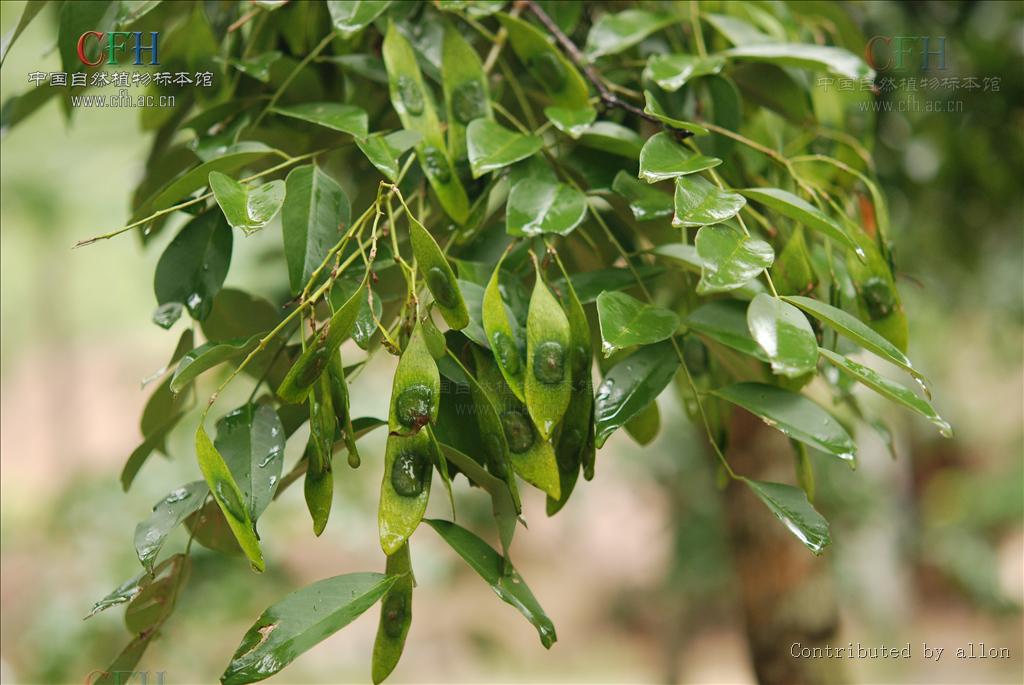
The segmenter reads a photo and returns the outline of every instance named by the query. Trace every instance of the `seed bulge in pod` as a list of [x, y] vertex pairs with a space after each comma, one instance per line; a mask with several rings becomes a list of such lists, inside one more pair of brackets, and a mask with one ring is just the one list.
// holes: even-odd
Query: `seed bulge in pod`
[[407, 607], [405, 595], [397, 592], [393, 592], [388, 594], [384, 601], [382, 606], [383, 618], [383, 629], [385, 634], [391, 638], [397, 638], [401, 636], [404, 627]]
[[416, 497], [423, 491], [425, 471], [427, 466], [426, 459], [417, 451], [403, 451], [396, 458], [391, 470], [391, 483], [396, 493], [404, 497]]
[[885, 317], [892, 313], [895, 304], [892, 290], [887, 282], [881, 278], [873, 277], [865, 282], [860, 293], [867, 308], [869, 317], [874, 321]]
[[455, 88], [452, 94], [452, 109], [456, 119], [464, 125], [468, 125], [472, 120], [486, 116], [486, 97], [479, 81], [474, 79], [466, 81]]
[[513, 453], [520, 454], [528, 451], [535, 441], [534, 429], [529, 418], [524, 412], [514, 409], [502, 414], [502, 423], [509, 447]]
[[424, 384], [414, 384], [401, 391], [396, 402], [396, 414], [400, 423], [407, 428], [416, 428], [421, 427], [429, 422], [434, 399], [432, 389]]
[[534, 75], [548, 91], [560, 91], [566, 83], [566, 71], [564, 66], [553, 52], [543, 52], [530, 59], [529, 66]]
[[508, 374], [515, 375], [519, 373], [521, 366], [521, 360], [519, 350], [512, 338], [502, 331], [495, 331], [491, 338], [492, 348], [500, 364]]
[[406, 75], [402, 75], [397, 78], [397, 87], [402, 104], [408, 113], [417, 116], [423, 113], [424, 106], [424, 101], [422, 92], [420, 87], [414, 78]]
[[552, 385], [560, 383], [564, 379], [565, 365], [565, 351], [561, 343], [554, 341], [547, 341], [537, 345], [534, 355], [533, 372], [535, 377], [543, 383]]
[[484, 434], [484, 440], [485, 450], [487, 457], [487, 468], [494, 476], [504, 479], [507, 475], [507, 471], [505, 467], [500, 439], [493, 433]]
[[448, 308], [455, 308], [458, 304], [458, 299], [454, 289], [454, 285], [451, 281], [447, 272], [436, 266], [429, 269], [426, 274], [426, 284], [437, 302], [441, 305]]
[[436, 180], [441, 183], [448, 183], [451, 179], [451, 171], [447, 160], [442, 151], [435, 147], [429, 146], [422, 149], [424, 164], [429, 174]]

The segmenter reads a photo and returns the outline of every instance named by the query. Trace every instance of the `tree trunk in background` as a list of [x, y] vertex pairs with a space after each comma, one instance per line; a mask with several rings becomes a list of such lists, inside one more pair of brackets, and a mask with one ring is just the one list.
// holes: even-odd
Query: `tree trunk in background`
[[[742, 482], [732, 482], [726, 490], [726, 518], [736, 571], [741, 587], [741, 600], [751, 658], [758, 681], [764, 685], [805, 685], [843, 683], [847, 680], [842, 660], [827, 658], [793, 658], [790, 649], [823, 647], [827, 644], [838, 646], [839, 616], [828, 557], [816, 557], [787, 530]], [[731, 420], [730, 444], [727, 453], [730, 463], [739, 474], [758, 479], [792, 482], [793, 458], [789, 445], [773, 430], [745, 411], [735, 410]]]

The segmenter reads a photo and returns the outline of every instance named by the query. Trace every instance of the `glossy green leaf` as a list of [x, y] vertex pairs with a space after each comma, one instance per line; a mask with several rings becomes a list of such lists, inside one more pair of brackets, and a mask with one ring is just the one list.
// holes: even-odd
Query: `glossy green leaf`
[[785, 526], [795, 536], [817, 556], [831, 543], [827, 521], [813, 508], [803, 490], [789, 485], [742, 478], [744, 482]]
[[294, 169], [287, 175], [286, 184], [287, 192], [282, 211], [282, 226], [285, 254], [292, 293], [299, 293], [326, 258], [329, 251], [338, 241], [351, 221], [351, 207], [349, 199], [338, 183], [326, 173], [314, 165], [305, 165]]
[[164, 251], [157, 265], [154, 280], [154, 290], [159, 304], [179, 303], [184, 305], [194, 319], [203, 320], [210, 314], [214, 299], [226, 278], [231, 259], [233, 240], [231, 229], [221, 212], [210, 210], [196, 217], [186, 224]]
[[735, 16], [713, 13], [702, 13], [702, 17], [731, 43], [738, 46], [751, 44], [768, 43], [774, 41], [771, 37], [755, 28], [748, 22]]
[[586, 83], [577, 69], [548, 39], [540, 29], [521, 19], [502, 13], [496, 16], [508, 34], [509, 43], [518, 58], [530, 74], [542, 87], [554, 106], [570, 109], [580, 109], [589, 107], [589, 91]]
[[497, 365], [510, 389], [521, 401], [525, 401], [525, 374], [526, 368], [521, 337], [522, 333], [515, 321], [510, 315], [502, 298], [501, 285], [501, 267], [504, 260], [504, 255], [496, 265], [483, 295], [482, 306], [482, 324], [487, 342], [494, 355]]
[[638, 159], [643, 146], [643, 139], [637, 132], [630, 128], [608, 121], [597, 121], [582, 131], [578, 139], [581, 145], [631, 159]]
[[356, 139], [356, 144], [371, 163], [387, 178], [392, 182], [396, 182], [400, 172], [399, 161], [401, 155], [418, 143], [422, 137], [418, 132], [401, 129], [386, 135], [380, 134], [374, 134], [362, 139]]
[[168, 535], [188, 517], [202, 506], [209, 489], [204, 481], [194, 481], [174, 490], [155, 504], [151, 516], [136, 526], [134, 540], [137, 556], [147, 572], [152, 573], [159, 554]]
[[563, 309], [544, 283], [539, 270], [530, 301], [526, 329], [527, 353], [524, 388], [525, 400], [530, 416], [544, 441], [549, 438], [560, 421], [567, 407], [572, 393], [570, 331], [568, 320]]
[[840, 224], [809, 203], [787, 191], [775, 188], [751, 188], [738, 191], [751, 199], [764, 205], [780, 214], [800, 223], [808, 228], [819, 232], [854, 252], [863, 258], [863, 251], [844, 230]]
[[179, 362], [172, 377], [170, 387], [173, 392], [179, 392], [200, 374], [224, 362], [236, 359], [249, 352], [257, 345], [262, 335], [258, 334], [248, 338], [206, 343], [185, 354]]
[[771, 295], [759, 294], [751, 302], [747, 311], [747, 324], [752, 337], [766, 353], [771, 363], [772, 370], [775, 374], [793, 378], [816, 371], [818, 350], [816, 337], [804, 314], [797, 308]]
[[357, 138], [365, 138], [368, 133], [368, 120], [367, 113], [361, 108], [351, 105], [327, 102], [310, 102], [297, 105], [275, 108], [272, 112], [285, 116], [298, 119], [337, 131], [349, 134]]
[[902, 351], [859, 319], [845, 311], [811, 298], [800, 296], [789, 296], [784, 299], [799, 307], [833, 329], [841, 335], [855, 342], [867, 350], [907, 371], [927, 390], [928, 380], [912, 366], [911, 362]]
[[768, 109], [779, 114], [789, 121], [798, 126], [804, 127], [813, 125], [814, 115], [806, 87], [799, 82], [786, 70], [768, 63], [747, 63], [734, 66], [728, 75], [738, 87], [745, 101]]
[[[493, 116], [487, 79], [480, 58], [470, 44], [450, 25], [445, 26], [442, 48], [442, 85], [444, 93], [448, 127], [448, 149], [452, 159], [459, 163], [467, 158], [467, 128], [475, 119], [491, 120]], [[474, 177], [478, 175], [474, 166]]]
[[719, 55], [704, 56], [670, 53], [668, 54], [653, 54], [649, 57], [643, 73], [644, 78], [653, 81], [662, 89], [668, 92], [676, 91], [692, 79], [701, 76], [717, 74], [721, 71], [725, 63], [725, 59]]
[[220, 680], [225, 685], [242, 685], [262, 680], [278, 672], [300, 655], [350, 623], [381, 599], [397, 580], [397, 576], [387, 576], [377, 573], [352, 573], [318, 581], [290, 594], [264, 611], [256, 622], [246, 633]]
[[664, 389], [671, 381], [679, 367], [679, 359], [670, 340], [643, 347], [623, 359], [610, 369], [598, 388], [595, 399], [596, 445], [600, 448], [613, 432], [644, 410]]
[[468, 156], [474, 179], [487, 173], [502, 168], [533, 155], [544, 146], [541, 137], [513, 132], [489, 119], [481, 118], [472, 121], [468, 126], [467, 131]]
[[585, 54], [591, 60], [604, 56], [618, 53], [631, 47], [642, 41], [649, 35], [677, 21], [672, 14], [665, 12], [653, 12], [641, 9], [628, 9], [615, 13], [608, 13], [601, 15], [591, 28], [586, 41]]
[[138, 634], [157, 629], [173, 612], [179, 590], [190, 568], [189, 558], [182, 554], [174, 554], [153, 570], [153, 576], [127, 606], [125, 613], [125, 624], [130, 632]]
[[[616, 267], [576, 273], [571, 275], [571, 283], [581, 303], [586, 304], [594, 302], [601, 293], [610, 290], [621, 290], [636, 285], [638, 276], [643, 283], [662, 273], [666, 270], [662, 267], [644, 264], [638, 266], [633, 269]], [[555, 282], [556, 287], [561, 287], [561, 282]]]
[[85, 619], [89, 618], [109, 608], [131, 601], [154, 580], [155, 576], [159, 576], [167, 569], [181, 563], [184, 555], [176, 554], [167, 558], [154, 568], [152, 573], [146, 570], [122, 583], [102, 599], [96, 602]]
[[769, 425], [793, 439], [852, 463], [856, 449], [854, 441], [836, 419], [814, 402], [800, 394], [773, 385], [751, 382], [743, 382], [712, 391], [713, 394], [758, 416]]
[[456, 280], [455, 274], [444, 254], [432, 236], [419, 221], [410, 221], [410, 235], [413, 252], [416, 258], [418, 267], [424, 275], [425, 282], [433, 297], [437, 306], [445, 320], [452, 329], [458, 330], [466, 327], [469, 323], [469, 314]]
[[612, 184], [612, 190], [625, 198], [634, 217], [638, 221], [647, 221], [667, 217], [673, 214], [674, 209], [672, 196], [637, 180], [632, 174], [623, 170], [618, 172]]
[[587, 212], [586, 198], [581, 192], [564, 183], [547, 181], [539, 178], [527, 177], [513, 185], [508, 198], [506, 213], [506, 230], [510, 235], [531, 237], [543, 234], [569, 235], [583, 220]]
[[644, 112], [672, 128], [688, 131], [697, 135], [705, 135], [709, 134], [709, 130], [695, 123], [682, 120], [670, 116], [654, 95], [650, 91], [644, 90], [645, 102]]
[[622, 426], [626, 431], [640, 446], [646, 446], [654, 440], [660, 430], [661, 422], [660, 411], [656, 402], [650, 404], [643, 410], [629, 421]]
[[723, 160], [690, 152], [676, 141], [672, 135], [666, 132], [660, 132], [648, 139], [641, 152], [639, 178], [651, 184], [660, 181], [706, 170], [720, 165]]
[[678, 176], [675, 181], [675, 193], [674, 197], [675, 209], [672, 224], [677, 227], [700, 226], [719, 223], [737, 215], [746, 203], [745, 199], [739, 194], [719, 188], [700, 176]]
[[722, 299], [708, 302], [689, 314], [685, 321], [687, 326], [703, 336], [737, 351], [765, 362], [770, 361], [765, 352], [751, 335], [747, 323], [747, 304], [737, 300]]
[[848, 375], [883, 396], [908, 408], [924, 417], [936, 426], [944, 437], [952, 437], [952, 429], [948, 422], [941, 418], [930, 403], [919, 397], [905, 387], [886, 378], [871, 368], [822, 347], [820, 353], [834, 365]]
[[573, 139], [578, 139], [595, 121], [597, 113], [593, 107], [571, 108], [552, 106], [544, 108], [544, 114], [555, 127]]
[[229, 468], [207, 434], [201, 422], [196, 431], [195, 445], [198, 462], [207, 484], [244, 553], [248, 558], [253, 569], [262, 573], [265, 567], [259, 543], [252, 520], [242, 494]]
[[391, 3], [390, 0], [328, 0], [327, 5], [332, 23], [336, 31], [344, 38], [350, 38], [356, 33], [366, 27], [385, 11]]
[[728, 291], [738, 289], [771, 265], [774, 259], [774, 252], [768, 243], [751, 237], [730, 223], [719, 226], [704, 226], [699, 230], [695, 240], [697, 251], [702, 263], [702, 273], [697, 288], [698, 294], [705, 294]]
[[271, 75], [271, 68], [274, 63], [282, 57], [282, 53], [276, 50], [272, 50], [257, 56], [242, 60], [231, 60], [230, 64], [241, 72], [264, 83], [268, 83]]
[[371, 672], [374, 685], [383, 682], [396, 666], [401, 656], [412, 619], [412, 602], [414, 582], [408, 542], [387, 558], [386, 565], [386, 577], [397, 579], [381, 600], [381, 613], [373, 649]]
[[646, 345], [665, 340], [674, 334], [680, 322], [675, 312], [643, 302], [625, 293], [610, 291], [601, 294], [596, 300], [602, 339], [602, 351], [606, 357], [623, 348], [639, 345]]
[[272, 500], [282, 473], [285, 441], [285, 433], [279, 417], [273, 406], [266, 404], [257, 405], [249, 403], [227, 414], [217, 422], [217, 435], [214, 444], [222, 456], [240, 489], [248, 509], [251, 520], [255, 522]]
[[678, 263], [688, 270], [699, 274], [704, 266], [704, 263], [698, 254], [696, 246], [686, 243], [668, 243], [659, 245], [652, 250], [652, 254], [664, 257]]
[[285, 198], [285, 182], [281, 180], [274, 180], [258, 186], [246, 186], [219, 172], [210, 172], [209, 185], [220, 208], [231, 227], [250, 233], [257, 231], [271, 221], [280, 210]]
[[555, 628], [521, 577], [508, 560], [502, 557], [484, 541], [471, 532], [452, 522], [434, 519], [425, 519], [427, 523], [488, 583], [501, 600], [514, 607], [536, 627], [542, 644], [549, 649], [557, 639]]
[[825, 71], [851, 79], [861, 80], [873, 77], [874, 72], [860, 57], [843, 48], [802, 43], [762, 43], [735, 47], [722, 52], [722, 56], [738, 61], [766, 62], [785, 67], [797, 67], [820, 71]]

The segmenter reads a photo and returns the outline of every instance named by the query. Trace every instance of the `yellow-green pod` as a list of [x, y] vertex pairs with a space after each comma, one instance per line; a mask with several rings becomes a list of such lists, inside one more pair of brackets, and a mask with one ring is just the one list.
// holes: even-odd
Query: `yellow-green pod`
[[508, 448], [510, 462], [515, 473], [554, 499], [561, 498], [560, 478], [554, 448], [550, 440], [542, 438], [530, 418], [527, 408], [509, 389], [492, 357], [474, 348], [474, 354], [478, 381], [493, 399]]
[[439, 406], [440, 384], [440, 376], [436, 363], [429, 350], [421, 325], [417, 325], [412, 334], [400, 359], [395, 372], [389, 414], [389, 429], [393, 432], [405, 433], [416, 432], [425, 425], [436, 420]]
[[455, 274], [433, 237], [418, 221], [411, 221], [410, 236], [413, 252], [419, 268], [440, 312], [450, 327], [459, 330], [466, 327], [470, 321], [467, 307], [457, 283]]
[[484, 293], [482, 304], [482, 324], [489, 344], [499, 368], [509, 387], [520, 401], [525, 401], [525, 365], [519, 343], [519, 337], [510, 319], [501, 295], [500, 284], [500, 271], [505, 257], [504, 254], [495, 267]]
[[404, 543], [392, 554], [387, 557], [386, 566], [386, 575], [399, 577], [382, 599], [379, 625], [373, 649], [371, 673], [374, 685], [383, 682], [396, 666], [401, 657], [412, 618], [412, 597], [414, 582], [408, 543]]
[[336, 432], [337, 420], [333, 409], [329, 375], [323, 373], [310, 398], [310, 435], [306, 451], [308, 466], [304, 483], [304, 495], [313, 523], [314, 534], [318, 536], [323, 532], [328, 520], [333, 499], [333, 476], [332, 461], [333, 445]]
[[464, 224], [469, 214], [469, 204], [467, 195], [454, 169], [448, 154], [441, 126], [435, 110], [431, 94], [426, 88], [412, 46], [390, 21], [382, 48], [384, 62], [387, 69], [391, 101], [405, 129], [415, 131], [422, 136], [415, 149], [421, 166], [446, 213], [458, 224]]
[[526, 403], [530, 416], [545, 441], [551, 436], [567, 409], [572, 392], [572, 363], [570, 326], [564, 310], [545, 285], [538, 268], [537, 277], [529, 305], [527, 320], [527, 355], [524, 387]]
[[493, 118], [487, 81], [479, 56], [472, 47], [452, 25], [446, 25], [442, 44], [441, 71], [446, 107], [448, 128], [448, 149], [451, 157], [457, 165], [467, 160], [466, 126], [476, 118]]
[[380, 542], [385, 554], [392, 555], [408, 540], [423, 518], [429, 497], [433, 465], [435, 461], [434, 444], [427, 429], [411, 435], [403, 435], [392, 432], [387, 439], [385, 454], [385, 470], [382, 482], [378, 519]]
[[347, 383], [340, 353], [335, 353], [328, 365], [328, 376], [330, 384], [332, 405], [338, 423], [338, 427], [348, 453], [348, 463], [353, 468], [358, 468], [361, 462], [356, 443], [356, 439], [350, 412], [350, 401]]
[[573, 65], [546, 37], [544, 33], [530, 23], [500, 12], [497, 17], [508, 34], [509, 42], [517, 56], [532, 76], [542, 87], [555, 106], [571, 109], [582, 109], [588, 107], [589, 93], [587, 85], [580, 73]]

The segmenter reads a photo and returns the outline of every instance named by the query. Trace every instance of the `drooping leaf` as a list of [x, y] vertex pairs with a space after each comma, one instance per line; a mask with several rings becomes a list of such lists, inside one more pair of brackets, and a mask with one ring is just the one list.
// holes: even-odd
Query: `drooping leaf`
[[644, 78], [654, 81], [662, 89], [668, 92], [675, 92], [691, 79], [701, 76], [717, 74], [721, 71], [725, 63], [725, 59], [717, 55], [703, 57], [695, 55], [672, 53], [667, 54], [653, 54], [649, 57], [643, 73]]
[[578, 139], [595, 121], [597, 114], [596, 110], [589, 106], [581, 108], [571, 108], [552, 106], [544, 108], [544, 113], [555, 127], [573, 139]]
[[[461, 34], [450, 25], [445, 25], [442, 47], [442, 85], [444, 92], [448, 126], [448, 149], [452, 159], [458, 163], [467, 158], [467, 128], [475, 119], [491, 120], [493, 116], [487, 79], [483, 66], [477, 53]], [[474, 176], [479, 176], [473, 166]]]
[[610, 369], [598, 388], [595, 399], [596, 445], [600, 448], [612, 433], [646, 408], [660, 394], [673, 378], [679, 366], [679, 360], [670, 340], [643, 347], [622, 360]]
[[831, 543], [827, 522], [812, 506], [803, 490], [789, 485], [743, 478], [744, 482], [785, 526], [809, 549], [817, 556]]
[[478, 178], [487, 173], [504, 167], [531, 156], [542, 148], [543, 142], [538, 136], [521, 134], [509, 130], [487, 118], [480, 118], [472, 121], [467, 128], [468, 157], [474, 178]]
[[618, 53], [642, 41], [649, 35], [678, 20], [671, 13], [655, 12], [639, 9], [628, 9], [615, 13], [604, 13], [594, 24], [588, 34], [585, 50], [586, 56], [592, 60], [604, 56]]
[[639, 178], [651, 184], [660, 181], [706, 170], [720, 165], [722, 161], [716, 158], [689, 152], [666, 132], [659, 132], [646, 141], [641, 152]]
[[745, 199], [739, 194], [719, 188], [700, 176], [678, 176], [675, 181], [675, 185], [673, 226], [682, 227], [716, 224], [736, 216], [746, 203]]
[[209, 490], [204, 481], [194, 481], [174, 490], [157, 502], [150, 517], [136, 525], [134, 542], [137, 555], [146, 571], [152, 573], [159, 554], [168, 535], [190, 515], [200, 508]]
[[349, 199], [338, 183], [326, 173], [314, 165], [305, 165], [294, 169], [288, 175], [286, 181], [287, 192], [282, 211], [282, 226], [285, 255], [292, 292], [299, 293], [323, 262], [332, 247], [348, 227], [351, 219], [351, 207]]
[[706, 135], [710, 132], [701, 125], [676, 118], [669, 115], [651, 91], [644, 90], [645, 102], [645, 106], [643, 111], [665, 124], [673, 128], [691, 132], [697, 135]]
[[271, 75], [271, 65], [282, 57], [282, 52], [275, 50], [271, 50], [260, 55], [242, 60], [231, 60], [230, 64], [241, 72], [264, 83], [268, 83]]
[[154, 280], [154, 289], [159, 304], [176, 303], [183, 304], [194, 319], [203, 320], [210, 314], [214, 299], [226, 278], [231, 258], [233, 239], [231, 229], [220, 211], [210, 210], [193, 219], [185, 225], [164, 251], [157, 265]]
[[398, 581], [398, 576], [387, 576], [377, 573], [351, 573], [318, 581], [290, 594], [264, 611], [254, 625], [246, 633], [220, 680], [225, 685], [244, 685], [262, 680], [278, 672], [303, 653], [350, 623], [376, 603]]
[[361, 108], [351, 105], [328, 102], [310, 102], [291, 106], [275, 108], [273, 111], [278, 114], [312, 123], [359, 138], [365, 138], [368, 133], [368, 117], [366, 112]]
[[699, 230], [695, 240], [697, 252], [702, 262], [701, 278], [697, 287], [698, 294], [707, 294], [734, 290], [744, 285], [771, 265], [774, 259], [774, 252], [768, 243], [752, 238], [733, 225], [727, 224], [718, 226], [704, 226]]
[[780, 115], [797, 126], [805, 127], [813, 124], [814, 116], [806, 86], [800, 84], [789, 72], [772, 64], [752, 62], [734, 66], [730, 71], [729, 76], [738, 87], [745, 101], [764, 107]]
[[769, 361], [768, 356], [750, 333], [747, 323], [747, 304], [738, 300], [722, 299], [709, 302], [690, 313], [685, 322], [688, 327], [706, 337], [737, 351], [765, 362]]
[[85, 619], [89, 618], [109, 608], [131, 601], [146, 587], [151, 583], [155, 576], [161, 575], [165, 568], [181, 562], [183, 555], [177, 554], [166, 559], [154, 568], [152, 574], [148, 571], [144, 571], [122, 583], [102, 599], [96, 602]]
[[633, 175], [625, 171], [619, 171], [615, 177], [612, 186], [612, 190], [625, 198], [634, 217], [638, 221], [649, 221], [673, 215], [674, 208], [672, 196], [637, 180]]
[[356, 144], [371, 163], [387, 178], [393, 182], [397, 181], [398, 175], [400, 173], [399, 162], [401, 155], [418, 143], [421, 139], [421, 135], [416, 132], [402, 129], [386, 135], [380, 134], [374, 134], [362, 139], [356, 139]]
[[596, 121], [581, 132], [578, 140], [581, 145], [631, 159], [638, 159], [643, 145], [643, 138], [634, 130], [610, 121]]
[[785, 67], [790, 66], [828, 72], [851, 79], [860, 80], [870, 78], [874, 75], [873, 70], [858, 56], [842, 48], [802, 43], [760, 43], [734, 47], [721, 53], [722, 56], [738, 61], [766, 62]]
[[513, 185], [508, 198], [506, 213], [506, 230], [510, 235], [531, 237], [543, 234], [568, 235], [582, 222], [586, 214], [586, 198], [581, 192], [566, 184], [559, 182], [552, 182], [538, 178], [527, 177]]
[[835, 418], [813, 401], [798, 393], [777, 386], [753, 382], [743, 382], [712, 391], [713, 394], [752, 413], [786, 435], [817, 449], [852, 463], [856, 449], [854, 441]]
[[814, 371], [817, 365], [818, 353], [817, 341], [808, 321], [801, 311], [780, 299], [761, 293], [751, 301], [747, 311], [747, 325], [753, 338], [770, 358], [773, 373], [791, 378], [795, 378]]
[[554, 46], [550, 43], [542, 31], [528, 22], [501, 12], [496, 16], [508, 33], [509, 43], [516, 55], [531, 75], [542, 87], [554, 106], [570, 109], [580, 109], [589, 107], [589, 91], [586, 83], [574, 65]]
[[500, 556], [495, 550], [473, 533], [452, 522], [434, 519], [424, 520], [488, 583], [500, 599], [514, 607], [535, 626], [545, 648], [550, 648], [557, 639], [555, 628], [521, 577], [508, 560]]
[[280, 210], [285, 198], [285, 182], [281, 180], [274, 180], [258, 186], [250, 186], [244, 185], [225, 175], [218, 172], [210, 172], [209, 185], [224, 215], [231, 227], [250, 233], [257, 231], [271, 221]]
[[223, 457], [241, 491], [251, 519], [255, 522], [272, 500], [281, 476], [285, 441], [285, 432], [278, 415], [272, 405], [248, 403], [224, 416], [217, 422], [217, 435], [214, 445]]
[[666, 243], [656, 247], [652, 252], [653, 254], [667, 258], [681, 265], [686, 269], [699, 274], [704, 265], [703, 261], [698, 254], [696, 246], [686, 243]]
[[701, 13], [703, 18], [729, 41], [734, 45], [740, 46], [752, 44], [769, 43], [773, 41], [772, 37], [757, 29], [747, 21], [731, 15], [712, 13]]
[[741, 190], [739, 192], [779, 213], [800, 223], [810, 229], [819, 232], [854, 252], [863, 258], [864, 252], [836, 221], [815, 207], [789, 192], [775, 188], [750, 188]]
[[349, 39], [356, 33], [366, 27], [385, 11], [391, 3], [390, 0], [328, 0], [327, 5], [332, 23], [336, 31], [344, 38]]
[[624, 293], [611, 291], [602, 293], [597, 300], [597, 306], [602, 338], [602, 350], [606, 358], [620, 349], [637, 345], [646, 345], [665, 340], [674, 334], [679, 325], [679, 317], [672, 311], [643, 302]]
[[200, 374], [224, 362], [236, 359], [249, 352], [257, 345], [262, 335], [258, 334], [248, 338], [205, 343], [185, 354], [179, 362], [171, 379], [170, 388], [173, 392], [179, 392]]

